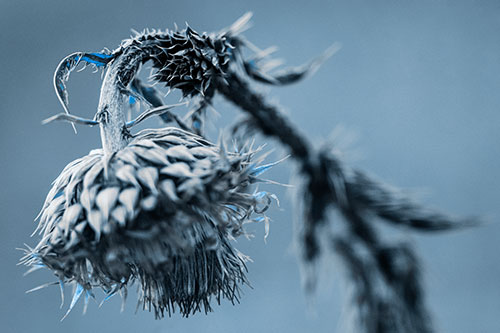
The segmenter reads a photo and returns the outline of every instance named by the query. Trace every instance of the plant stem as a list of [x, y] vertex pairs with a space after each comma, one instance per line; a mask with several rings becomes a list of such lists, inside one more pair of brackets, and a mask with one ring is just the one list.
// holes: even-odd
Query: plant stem
[[112, 63], [108, 65], [104, 80], [102, 84], [98, 109], [96, 116], [96, 120], [100, 123], [101, 138], [104, 154], [108, 156], [124, 148], [130, 140], [131, 136], [126, 127], [124, 109], [127, 96], [125, 87], [130, 83], [131, 79], [136, 72], [143, 57], [143, 52], [138, 52], [139, 50], [132, 49], [116, 58]]

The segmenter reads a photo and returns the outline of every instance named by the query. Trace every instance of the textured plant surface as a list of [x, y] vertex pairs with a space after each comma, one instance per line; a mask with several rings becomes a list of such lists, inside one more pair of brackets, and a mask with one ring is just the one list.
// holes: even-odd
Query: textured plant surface
[[[248, 25], [250, 15], [246, 14], [230, 27], [214, 34], [200, 34], [188, 27], [179, 31], [145, 31], [125, 41], [113, 52], [88, 53], [78, 52], [64, 58], [56, 71], [54, 82], [56, 90], [66, 112], [50, 119], [100, 126], [103, 148], [69, 165], [57, 179], [42, 211], [40, 227], [44, 237], [38, 246], [30, 251], [25, 259], [27, 264], [42, 264], [52, 269], [64, 281], [79, 282], [74, 298], [96, 286], [103, 288], [109, 295], [121, 290], [133, 279], [139, 279], [142, 287], [140, 301], [160, 315], [178, 305], [184, 315], [204, 307], [208, 309], [210, 295], [221, 295], [236, 300], [238, 282], [244, 282], [244, 258], [229, 244], [228, 239], [242, 232], [241, 223], [249, 219], [252, 212], [263, 212], [257, 206], [270, 200], [267, 194], [249, 194], [244, 189], [259, 172], [269, 167], [249, 166], [252, 150], [239, 150], [232, 154], [203, 140], [203, 122], [206, 110], [216, 94], [220, 94], [244, 112], [247, 118], [234, 126], [234, 135], [256, 131], [276, 140], [288, 150], [298, 166], [302, 186], [299, 190], [303, 216], [299, 238], [302, 250], [301, 259], [306, 266], [314, 266], [323, 251], [335, 251], [343, 260], [350, 280], [354, 285], [351, 306], [357, 313], [353, 326], [356, 332], [431, 332], [432, 325], [424, 303], [418, 259], [409, 243], [389, 243], [379, 235], [376, 225], [380, 221], [412, 230], [433, 232], [453, 229], [473, 224], [473, 219], [459, 220], [415, 204], [397, 191], [359, 171], [350, 169], [329, 149], [316, 149], [275, 106], [253, 90], [250, 79], [264, 84], [281, 85], [295, 82], [316, 70], [321, 63], [337, 49], [334, 45], [324, 55], [303, 66], [271, 72], [277, 62], [269, 58], [270, 50], [260, 50], [241, 35]], [[69, 115], [65, 82], [80, 63], [106, 69], [98, 111], [94, 120]], [[182, 91], [183, 96], [193, 102], [191, 111], [182, 119], [173, 114], [163, 103], [157, 90], [135, 78], [140, 66], [146, 63], [152, 64], [151, 82]], [[128, 129], [151, 115], [160, 115], [166, 123], [175, 122], [180, 129], [167, 128], [131, 135]], [[125, 122], [123, 114], [128, 101], [139, 100], [151, 108], [132, 121]], [[333, 208], [343, 217], [343, 228], [325, 228], [329, 223], [327, 216]], [[307, 278], [309, 290], [314, 287], [314, 274]], [[243, 55], [244, 47], [255, 53], [250, 58]]]
[[238, 153], [227, 153], [198, 136], [172, 127], [162, 129], [140, 131], [126, 147], [108, 159], [101, 149], [94, 150], [88, 155], [69, 164], [55, 181], [41, 212], [39, 225], [42, 241], [28, 253], [27, 264], [45, 266], [54, 271], [61, 281], [75, 281], [79, 288], [78, 293], [85, 291], [87, 300], [93, 287], [99, 286], [110, 296], [126, 288], [127, 284], [137, 279], [141, 285], [139, 300], [143, 307], [154, 311], [157, 317], [178, 309], [185, 316], [200, 310], [210, 311], [209, 299], [213, 295], [220, 301], [221, 297], [238, 302], [239, 284], [246, 282], [246, 257], [230, 245], [230, 239], [244, 234], [243, 223], [251, 221], [252, 213], [261, 214], [267, 207], [270, 196], [266, 192], [247, 193], [248, 186], [258, 179], [254, 176], [266, 167], [252, 167], [250, 163], [255, 152], [246, 146]]

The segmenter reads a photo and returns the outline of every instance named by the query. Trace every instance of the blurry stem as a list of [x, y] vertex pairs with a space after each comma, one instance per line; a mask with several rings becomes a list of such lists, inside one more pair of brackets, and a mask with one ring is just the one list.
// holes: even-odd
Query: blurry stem
[[303, 171], [310, 173], [313, 168], [313, 163], [311, 153], [311, 146], [307, 139], [283, 116], [279, 113], [276, 107], [265, 102], [264, 98], [256, 93], [250, 88], [249, 84], [239, 77], [235, 73], [229, 72], [226, 77], [226, 82], [220, 80], [217, 87], [219, 92], [223, 94], [227, 99], [243, 109], [251, 115], [257, 124], [259, 129], [266, 135], [274, 137], [290, 149], [292, 155], [301, 165]]

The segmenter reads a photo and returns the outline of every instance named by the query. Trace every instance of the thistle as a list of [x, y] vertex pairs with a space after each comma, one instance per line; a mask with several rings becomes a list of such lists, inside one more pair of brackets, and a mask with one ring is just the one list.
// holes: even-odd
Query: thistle
[[[95, 287], [101, 288], [109, 298], [118, 292], [126, 293], [127, 287], [136, 281], [139, 285], [139, 305], [155, 313], [157, 318], [178, 310], [184, 317], [199, 311], [211, 311], [210, 298], [225, 298], [234, 303], [238, 301], [240, 285], [248, 282], [245, 275], [247, 258], [233, 247], [230, 240], [246, 233], [242, 225], [250, 221], [269, 221], [263, 214], [273, 197], [265, 192], [249, 192], [251, 184], [260, 180], [256, 177], [272, 165], [259, 165], [254, 156], [261, 148], [253, 149], [251, 144], [243, 144], [234, 152], [229, 152], [223, 143], [215, 145], [198, 135], [180, 128], [170, 127], [144, 130], [134, 135], [128, 130], [148, 117], [168, 114], [173, 106], [152, 107], [133, 120], [126, 123], [124, 114], [128, 95], [124, 92], [129, 85], [137, 87], [141, 82], [137, 80], [131, 83], [142, 59], [133, 47], [113, 57], [113, 62], [106, 66], [106, 73], [102, 86], [98, 111], [92, 120], [61, 113], [45, 121], [64, 120], [73, 123], [100, 126], [102, 149], [93, 150], [87, 155], [68, 164], [54, 182], [41, 211], [38, 230], [43, 237], [36, 247], [28, 250], [22, 262], [35, 268], [46, 267], [54, 272], [61, 284], [75, 282], [76, 288], [68, 312], [72, 309], [78, 299], [84, 293], [86, 305]], [[64, 69], [71, 68], [73, 60], [90, 62], [96, 59], [110, 59], [97, 55], [78, 54], [62, 62]], [[56, 88], [67, 112], [67, 93], [60, 81], [60, 68], [55, 75]]]
[[[54, 77], [54, 85], [65, 112], [45, 121], [61, 120], [93, 126], [99, 125], [103, 147], [68, 165], [54, 183], [41, 212], [39, 229], [44, 237], [34, 249], [29, 248], [23, 262], [36, 268], [49, 267], [63, 282], [75, 282], [76, 288], [68, 313], [83, 293], [87, 302], [95, 287], [101, 287], [109, 297], [118, 292], [126, 293], [127, 288], [134, 280], [139, 282], [139, 303], [160, 317], [177, 309], [185, 316], [201, 310], [209, 311], [211, 297], [238, 301], [240, 284], [245, 283], [245, 257], [232, 246], [229, 240], [245, 233], [242, 225], [249, 221], [269, 221], [263, 214], [274, 196], [263, 192], [250, 194], [249, 185], [259, 180], [257, 176], [275, 163], [259, 166], [253, 158], [258, 150], [247, 144], [230, 154], [223, 144], [213, 145], [202, 136], [205, 111], [218, 93], [243, 111], [247, 117], [235, 125], [233, 135], [241, 129], [254, 130], [274, 139], [286, 149], [297, 164], [302, 181], [298, 193], [304, 216], [299, 235], [302, 262], [310, 269], [324, 252], [333, 251], [341, 257], [354, 287], [351, 304], [357, 314], [354, 325], [359, 332], [431, 332], [432, 328], [424, 300], [418, 259], [409, 243], [393, 243], [381, 237], [377, 226], [381, 221], [413, 231], [439, 232], [477, 225], [476, 218], [458, 219], [415, 203], [390, 186], [374, 179], [365, 172], [350, 168], [327, 147], [318, 148], [273, 104], [254, 90], [251, 81], [274, 85], [294, 83], [315, 71], [321, 63], [338, 49], [335, 44], [322, 55], [305, 65], [274, 72], [270, 71], [280, 63], [270, 58], [273, 48], [261, 50], [240, 35], [249, 25], [250, 14], [246, 14], [231, 26], [216, 33], [200, 34], [189, 28], [172, 31], [144, 31], [124, 41], [117, 50], [94, 53], [76, 52], [61, 60]], [[80, 63], [106, 69], [98, 110], [93, 120], [69, 115], [65, 82]], [[194, 108], [182, 119], [169, 111], [173, 106], [164, 106], [159, 91], [135, 78], [139, 67], [148, 62], [152, 64], [151, 80], [170, 89], [180, 89], [184, 97], [194, 101]], [[175, 122], [179, 128], [170, 127], [131, 134], [129, 129], [145, 119], [158, 114], [166, 123]], [[128, 100], [142, 102], [150, 108], [133, 120], [126, 122], [123, 114]], [[340, 213], [345, 228], [326, 228], [332, 209]], [[310, 274], [305, 281], [309, 291], [314, 289], [315, 277]], [[244, 58], [244, 46], [255, 53], [248, 58]]]
[[141, 287], [139, 300], [146, 309], [154, 309], [156, 317], [160, 317], [178, 307], [181, 314], [186, 316], [199, 310], [210, 311], [210, 296], [237, 301], [239, 296], [239, 285], [246, 282], [246, 257], [233, 247], [229, 240], [245, 233], [242, 225], [250, 220], [261, 221], [251, 217], [252, 213], [262, 214], [268, 204], [269, 195], [264, 192], [248, 193], [248, 186], [256, 180], [255, 175], [260, 169], [251, 167], [251, 160], [255, 152], [249, 148], [237, 153], [229, 153], [196, 135], [171, 127], [155, 130], [145, 130], [135, 135], [128, 145], [109, 156], [103, 149], [93, 150], [87, 155], [70, 163], [54, 182], [41, 212], [39, 227], [42, 239], [24, 260], [31, 265], [43, 265], [50, 269], [64, 282], [76, 282], [81, 290], [90, 295], [93, 288], [101, 287], [110, 297], [137, 279]]

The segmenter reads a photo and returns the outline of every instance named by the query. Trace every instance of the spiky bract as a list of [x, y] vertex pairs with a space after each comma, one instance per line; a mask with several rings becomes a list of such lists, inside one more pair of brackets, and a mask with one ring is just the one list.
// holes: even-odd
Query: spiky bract
[[150, 33], [142, 34], [137, 37], [124, 42], [124, 49], [134, 48], [134, 46], [150, 42], [151, 46], [147, 53], [147, 58], [151, 60], [153, 68], [158, 69], [151, 78], [156, 81], [163, 82], [168, 88], [180, 88], [185, 96], [193, 96], [200, 93], [205, 94], [216, 77], [222, 77], [230, 59], [232, 49], [236, 48], [230, 42], [230, 38], [223, 36], [211, 36], [207, 34], [199, 34], [188, 27], [178, 32]]
[[216, 146], [193, 134], [176, 128], [147, 129], [137, 134], [127, 147], [106, 158], [101, 149], [93, 150], [86, 156], [71, 162], [54, 182], [41, 212], [39, 228], [44, 237], [24, 260], [29, 265], [43, 264], [56, 273], [60, 279], [66, 282], [74, 281], [86, 291], [99, 286], [110, 296], [136, 280], [140, 282], [139, 303], [160, 317], [177, 309], [186, 316], [197, 311], [210, 311], [210, 297], [226, 298], [233, 302], [238, 301], [240, 284], [247, 282], [245, 275], [245, 257], [229, 243], [232, 238], [244, 233], [242, 225], [252, 219], [252, 213], [261, 214], [268, 204], [268, 196], [262, 192], [254, 194], [248, 192], [248, 185], [254, 181], [255, 169], [250, 163], [255, 151], [248, 147], [236, 153], [227, 153], [223, 146]]

